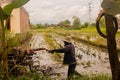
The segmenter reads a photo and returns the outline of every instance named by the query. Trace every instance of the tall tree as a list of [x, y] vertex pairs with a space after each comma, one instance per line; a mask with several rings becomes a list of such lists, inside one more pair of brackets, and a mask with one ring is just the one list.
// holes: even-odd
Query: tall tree
[[81, 24], [80, 23], [80, 18], [76, 16], [73, 16], [73, 25], [72, 26], [76, 29], [78, 29], [79, 28]]
[[71, 24], [71, 22], [67, 19], [65, 20], [60, 22], [57, 24], [61, 27], [66, 27], [66, 26]]
[[84, 28], [88, 27], [90, 25], [88, 24], [90, 23], [86, 22], [81, 26]]

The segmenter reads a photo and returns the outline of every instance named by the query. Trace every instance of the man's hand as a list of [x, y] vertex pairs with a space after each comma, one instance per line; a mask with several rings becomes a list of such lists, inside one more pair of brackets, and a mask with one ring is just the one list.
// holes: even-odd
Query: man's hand
[[54, 53], [54, 50], [49, 50], [48, 52], [50, 53]]

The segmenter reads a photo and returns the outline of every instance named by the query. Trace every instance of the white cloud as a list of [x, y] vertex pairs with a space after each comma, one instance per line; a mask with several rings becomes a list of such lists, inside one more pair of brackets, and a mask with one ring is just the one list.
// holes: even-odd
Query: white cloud
[[[30, 15], [30, 21], [33, 23], [57, 23], [62, 20], [68, 19], [72, 19], [73, 16], [78, 16], [81, 20], [82, 21], [88, 21], [88, 15], [89, 17], [88, 13], [89, 15], [88, 10], [88, 4], [90, 1], [91, 0], [30, 0], [24, 7], [26, 8]], [[92, 3], [91, 16], [94, 20], [95, 18], [96, 16], [97, 18], [97, 14], [99, 10], [100, 3], [101, 2], [97, 0], [93, 0], [91, 1]]]

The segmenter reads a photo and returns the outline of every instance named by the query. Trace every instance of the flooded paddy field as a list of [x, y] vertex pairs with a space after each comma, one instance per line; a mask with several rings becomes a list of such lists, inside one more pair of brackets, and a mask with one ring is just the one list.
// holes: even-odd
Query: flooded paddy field
[[[75, 47], [76, 52], [77, 64], [76, 70], [83, 75], [87, 75], [100, 74], [104, 74], [111, 75], [109, 60], [107, 52], [103, 51], [105, 50], [99, 49], [98, 48], [88, 45], [81, 43], [83, 42], [77, 41], [73, 39], [72, 41]], [[57, 61], [55, 60], [53, 55], [44, 50], [40, 50], [42, 51], [38, 51], [34, 52], [37, 54], [33, 57], [35, 58], [36, 57], [38, 58], [34, 59], [34, 64], [32, 65], [37, 66], [38, 66], [39, 70], [47, 70], [48, 68], [50, 69], [49, 73], [52, 74], [60, 74], [63, 78], [67, 77], [67, 66], [62, 64], [62, 56], [60, 59], [61, 61]], [[44, 33], [40, 33], [36, 34], [36, 35], [32, 37], [31, 42], [30, 40], [31, 49], [40, 48], [45, 48], [50, 49], [53, 47], [49, 45], [48, 42], [46, 42]], [[63, 46], [64, 45], [62, 39], [63, 41], [64, 36], [60, 35], [56, 33], [48, 33], [50, 34], [46, 34], [49, 35], [51, 39], [52, 37], [53, 43], [53, 45], [61, 45], [58, 48]], [[63, 55], [65, 54], [61, 54], [59, 55]]]

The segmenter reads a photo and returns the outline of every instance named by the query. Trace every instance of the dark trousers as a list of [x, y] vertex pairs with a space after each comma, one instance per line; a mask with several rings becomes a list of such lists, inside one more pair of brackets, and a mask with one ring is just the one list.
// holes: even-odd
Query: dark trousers
[[75, 63], [68, 66], [68, 78], [73, 75], [82, 76], [82, 75], [75, 70], [77, 63]]
[[76, 63], [69, 65], [68, 68], [68, 77], [73, 74], [74, 74], [76, 66]]

